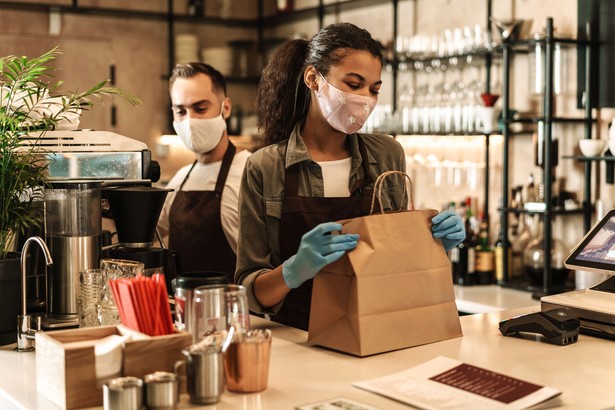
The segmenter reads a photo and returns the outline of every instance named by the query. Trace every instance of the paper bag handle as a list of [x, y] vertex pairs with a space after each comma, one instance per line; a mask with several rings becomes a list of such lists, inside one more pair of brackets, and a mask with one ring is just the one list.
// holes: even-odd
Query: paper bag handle
[[[377, 197], [381, 212], [384, 214], [384, 209], [382, 205], [382, 198], [381, 198], [383, 182], [386, 177], [395, 174], [404, 176], [409, 182], [410, 186], [410, 192], [408, 196], [409, 198], [410, 210], [414, 210], [414, 207], [412, 195], [412, 181], [410, 177], [407, 173], [400, 171], [386, 171], [379, 175], [376, 180], [374, 184], [374, 188], [371, 205], [370, 211], [370, 215], [373, 214], [376, 197]], [[406, 195], [406, 185], [404, 182], [403, 187], [403, 191], [400, 209], [399, 210], [403, 210], [403, 205], [405, 201]]]

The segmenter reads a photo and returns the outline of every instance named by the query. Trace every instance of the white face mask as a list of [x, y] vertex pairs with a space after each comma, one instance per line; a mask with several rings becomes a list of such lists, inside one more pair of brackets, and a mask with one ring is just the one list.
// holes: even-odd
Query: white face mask
[[351, 134], [359, 131], [367, 120], [376, 105], [377, 100], [373, 98], [348, 92], [342, 91], [326, 81], [325, 77], [318, 73], [323, 80], [319, 86], [319, 91], [316, 92], [317, 99], [324, 117], [334, 129], [343, 132], [347, 134]]
[[213, 118], [188, 118], [181, 121], [174, 121], [173, 124], [174, 129], [187, 148], [196, 153], [206, 153], [211, 151], [217, 146], [226, 130], [226, 123], [223, 117], [221, 108], [221, 114]]

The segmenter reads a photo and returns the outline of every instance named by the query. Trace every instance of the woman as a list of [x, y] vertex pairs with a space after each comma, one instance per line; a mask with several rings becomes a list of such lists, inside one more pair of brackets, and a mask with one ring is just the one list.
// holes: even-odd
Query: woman
[[[310, 40], [289, 40], [279, 47], [264, 70], [257, 94], [257, 106], [266, 146], [248, 159], [243, 176], [240, 194], [240, 229], [235, 280], [248, 288], [250, 307], [253, 312], [271, 315], [272, 320], [303, 329], [308, 329], [312, 279], [321, 268], [338, 259], [347, 251], [356, 247], [358, 235], [328, 235], [342, 227], [333, 221], [369, 214], [373, 183], [380, 173], [391, 170], [405, 171], [405, 157], [401, 145], [389, 136], [372, 134], [357, 134], [376, 104], [381, 82], [382, 57], [380, 45], [366, 31], [346, 22], [325, 26]], [[466, 236], [460, 219], [454, 212], [442, 212], [432, 219], [434, 237], [443, 239], [446, 249], [452, 248]], [[401, 209], [405, 203], [402, 177], [389, 182], [383, 196], [383, 208]]]

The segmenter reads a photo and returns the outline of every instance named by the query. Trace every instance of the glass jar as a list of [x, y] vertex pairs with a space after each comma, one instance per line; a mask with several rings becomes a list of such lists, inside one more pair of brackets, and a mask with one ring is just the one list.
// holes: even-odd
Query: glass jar
[[519, 225], [511, 234], [511, 243], [513, 263], [513, 268], [510, 277], [514, 279], [520, 279], [525, 276], [525, 268], [523, 258], [523, 254], [524, 250], [533, 237], [532, 232], [532, 227], [536, 223], [532, 224], [529, 216], [525, 214], [521, 214], [519, 220]]
[[[523, 263], [528, 276], [532, 285], [538, 286], [542, 286], [543, 282], [544, 268], [544, 247], [543, 220], [540, 218], [536, 228], [536, 236], [526, 246], [523, 253]], [[568, 275], [569, 271], [564, 264], [565, 259], [568, 253], [564, 245], [559, 239], [552, 237], [551, 261], [551, 285], [555, 286], [559, 286], [563, 285]]]

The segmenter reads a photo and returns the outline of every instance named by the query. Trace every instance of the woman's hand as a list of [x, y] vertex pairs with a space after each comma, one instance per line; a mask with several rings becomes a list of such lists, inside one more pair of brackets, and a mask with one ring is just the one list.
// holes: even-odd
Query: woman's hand
[[351, 234], [329, 235], [333, 231], [338, 231], [342, 229], [342, 225], [333, 222], [323, 223], [318, 225], [310, 231], [303, 235], [297, 253], [284, 262], [282, 272], [285, 284], [291, 289], [296, 288], [306, 281], [313, 278], [323, 267], [343, 256], [345, 252], [356, 247], [359, 235]]
[[446, 210], [441, 212], [432, 218], [432, 234], [434, 238], [441, 239], [445, 249], [447, 251], [455, 247], [465, 239], [466, 235], [462, 219], [458, 214], [450, 210]]

